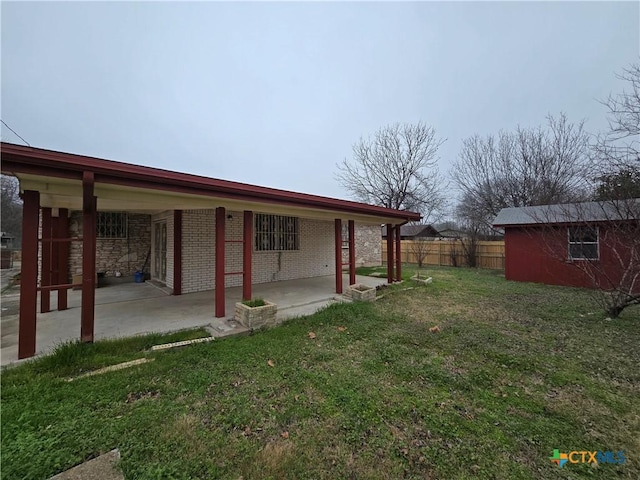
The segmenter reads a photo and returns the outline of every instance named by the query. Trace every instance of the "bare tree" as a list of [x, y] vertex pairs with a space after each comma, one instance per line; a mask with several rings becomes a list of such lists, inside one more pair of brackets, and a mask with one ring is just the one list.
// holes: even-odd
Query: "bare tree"
[[438, 216], [444, 207], [443, 182], [437, 170], [437, 157], [438, 149], [444, 141], [438, 138], [434, 129], [421, 122], [417, 124], [394, 124], [379, 129], [372, 138], [361, 138], [353, 147], [353, 161], [345, 160], [338, 165], [337, 180], [359, 201], [396, 209], [401, 209], [420, 212], [424, 218], [433, 218]]
[[552, 205], [545, 208], [533, 210], [529, 215], [540, 227], [531, 231], [531, 235], [541, 235], [546, 254], [562, 265], [567, 265], [576, 270], [593, 290], [595, 299], [610, 318], [617, 318], [624, 309], [632, 305], [640, 304], [640, 199], [615, 199], [606, 201]]
[[478, 210], [478, 203], [468, 195], [464, 195], [462, 200], [456, 208], [456, 215], [459, 235], [455, 238], [459, 241], [462, 252], [468, 266], [473, 268], [477, 267], [478, 259], [478, 246], [483, 230], [487, 228], [483, 219], [482, 212]]
[[640, 168], [634, 169], [628, 167], [624, 167], [619, 170], [608, 173], [601, 174], [597, 179], [597, 183], [595, 195], [595, 200], [602, 201], [620, 200], [632, 198], [640, 198]]
[[449, 254], [450, 265], [454, 267], [458, 267], [459, 266], [458, 259], [459, 254], [457, 242], [450, 245]]
[[[640, 199], [627, 199], [625, 200], [604, 202], [604, 208], [609, 217], [608, 228], [602, 228], [598, 230], [600, 246], [609, 250], [611, 264], [608, 268], [605, 261], [590, 260], [577, 265], [590, 278], [596, 293], [595, 297], [610, 318], [617, 318], [624, 309], [632, 305], [640, 305]], [[617, 222], [617, 218], [623, 219]]]
[[[416, 261], [418, 268], [417, 276], [420, 277], [420, 269], [422, 269], [426, 263], [427, 258], [430, 253], [434, 250], [434, 237], [427, 237], [418, 235], [414, 237], [411, 241], [409, 249]], [[424, 223], [420, 225], [425, 225]]]
[[597, 299], [612, 318], [616, 318], [627, 306], [640, 303], [640, 64], [632, 64], [616, 77], [627, 84], [620, 94], [611, 94], [601, 103], [607, 107], [609, 130], [597, 136], [593, 149], [597, 175], [595, 198], [599, 201], [607, 226], [599, 236], [599, 242], [610, 252], [615, 268], [601, 261], [590, 261], [577, 264], [592, 280]]
[[[597, 182], [593, 196], [596, 202], [553, 205], [546, 213], [555, 218], [542, 218], [547, 254], [564, 265], [569, 265], [587, 279], [596, 299], [608, 316], [616, 319], [625, 308], [640, 302], [640, 66], [633, 64], [617, 77], [627, 83], [627, 88], [618, 94], [611, 94], [601, 102], [608, 110], [609, 130], [596, 136], [596, 141], [592, 146], [592, 174]], [[561, 222], [570, 226], [560, 226]]]
[[493, 227], [487, 224], [485, 212], [482, 209], [481, 203], [475, 198], [468, 194], [464, 194], [455, 211], [455, 215], [459, 233], [456, 237], [459, 242], [468, 267], [478, 267], [479, 242], [485, 240], [494, 240], [501, 236]]
[[597, 200], [618, 200], [624, 198], [640, 198], [640, 65], [636, 64], [623, 70], [622, 74], [617, 75], [618, 79], [626, 82], [626, 88], [619, 94], [611, 94], [601, 102], [608, 110], [608, 131], [599, 134], [593, 146], [593, 160], [597, 185], [595, 196]]
[[605, 167], [605, 173], [611, 172], [611, 166], [618, 170], [638, 171], [640, 167], [640, 64], [633, 64], [616, 77], [625, 82], [627, 86], [621, 93], [611, 94], [605, 99], [600, 102], [607, 107], [609, 127], [608, 131], [598, 135], [594, 148], [599, 163]]
[[433, 240], [423, 237], [415, 237], [410, 245], [410, 250], [417, 263], [418, 269], [422, 269], [426, 262], [427, 257], [431, 252], [434, 243]]
[[526, 129], [519, 127], [513, 132], [502, 131], [496, 136], [490, 135], [483, 137], [476, 135], [463, 140], [462, 149], [452, 171], [452, 178], [464, 196], [473, 199], [474, 221], [480, 219], [487, 225], [491, 225], [492, 220], [502, 208], [509, 207], [550, 204], [581, 199], [587, 194], [587, 179], [589, 175], [588, 136], [583, 127], [583, 122], [575, 124], [570, 122], [562, 112], [559, 117], [548, 116], [546, 129], [542, 127]]
[[10, 233], [18, 239], [21, 237], [22, 227], [22, 205], [19, 196], [19, 184], [17, 178], [10, 176], [3, 175], [0, 177], [1, 187], [1, 203], [0, 208], [1, 222], [0, 229], [4, 232]]

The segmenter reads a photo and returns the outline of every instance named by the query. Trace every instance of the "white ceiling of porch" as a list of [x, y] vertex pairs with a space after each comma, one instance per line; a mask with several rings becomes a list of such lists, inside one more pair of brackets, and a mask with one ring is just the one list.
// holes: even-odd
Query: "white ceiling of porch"
[[[397, 223], [398, 219], [311, 208], [307, 208], [276, 203], [242, 201], [220, 197], [188, 194], [168, 191], [130, 187], [95, 182], [94, 193], [97, 198], [98, 211], [127, 211], [152, 214], [168, 210], [212, 209], [218, 207], [223, 207], [235, 211], [249, 210], [257, 212], [327, 220], [338, 218], [345, 220], [354, 220], [360, 223], [370, 224]], [[25, 174], [18, 174], [21, 190], [35, 190], [40, 192], [40, 203], [42, 207], [65, 208], [72, 210], [82, 210], [82, 181]]]

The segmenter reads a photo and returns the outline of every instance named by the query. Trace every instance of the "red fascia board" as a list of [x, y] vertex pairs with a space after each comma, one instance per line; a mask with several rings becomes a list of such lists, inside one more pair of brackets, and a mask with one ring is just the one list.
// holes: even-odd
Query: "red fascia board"
[[[493, 227], [502, 229], [513, 228], [547, 228], [551, 226], [557, 227], [568, 226], [573, 224], [571, 223], [528, 223], [526, 224], [493, 224]], [[574, 222], [577, 223], [584, 223], [582, 222]]]
[[552, 226], [555, 227], [567, 227], [575, 225], [585, 224], [585, 223], [599, 226], [614, 223], [624, 223], [637, 221], [630, 219], [623, 219], [619, 220], [599, 220], [589, 221], [581, 220], [573, 222], [558, 222], [538, 223], [516, 224], [494, 224], [493, 227], [505, 229], [508, 228], [547, 228]]
[[36, 174], [64, 178], [81, 178], [82, 171], [93, 171], [98, 182], [138, 187], [229, 198], [297, 205], [312, 208], [319, 208], [354, 213], [399, 218], [409, 221], [421, 219], [419, 213], [403, 211], [344, 200], [282, 190], [182, 173], [85, 156], [11, 144], [2, 143], [2, 170], [7, 172]]
[[2, 151], [1, 164], [2, 162], [1, 169], [3, 174], [27, 174], [45, 176], [49, 177], [71, 179], [78, 180], [82, 179], [82, 171], [70, 171], [44, 166], [25, 163], [24, 161], [12, 155], [6, 155]]

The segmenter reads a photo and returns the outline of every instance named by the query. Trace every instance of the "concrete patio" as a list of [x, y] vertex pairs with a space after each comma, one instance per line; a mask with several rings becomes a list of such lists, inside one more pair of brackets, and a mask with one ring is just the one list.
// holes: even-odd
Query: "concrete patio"
[[[168, 295], [164, 290], [147, 283], [127, 283], [96, 289], [95, 326], [95, 340], [119, 337], [125, 337], [155, 332], [166, 332], [199, 327], [208, 327], [214, 337], [220, 337], [247, 331], [243, 327], [232, 321], [235, 303], [242, 299], [242, 287], [228, 288], [225, 295], [227, 319], [214, 318], [214, 290], [176, 296]], [[276, 282], [253, 285], [254, 298], [261, 297], [278, 305], [278, 320], [310, 314], [325, 306], [336, 302], [335, 277], [331, 275], [306, 279]], [[81, 291], [69, 291], [69, 310], [55, 311], [57, 295], [51, 295], [52, 312], [37, 315], [36, 355], [50, 352], [55, 346], [63, 342], [80, 339], [80, 315]], [[18, 315], [11, 315], [2, 317], [1, 365], [18, 362]], [[357, 276], [357, 282], [372, 286], [386, 283], [385, 279]], [[343, 277], [343, 284], [348, 286], [348, 274]], [[3, 294], [3, 304], [6, 299]]]

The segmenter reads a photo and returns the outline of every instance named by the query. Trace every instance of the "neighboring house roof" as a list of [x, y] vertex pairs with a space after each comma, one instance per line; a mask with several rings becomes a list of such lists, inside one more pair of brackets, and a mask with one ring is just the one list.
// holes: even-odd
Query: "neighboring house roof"
[[434, 227], [440, 236], [450, 238], [454, 238], [459, 237], [464, 235], [464, 232], [460, 229], [458, 227], [455, 222], [447, 221], [439, 224], [435, 224]]
[[493, 226], [498, 227], [545, 224], [564, 224], [590, 222], [623, 221], [640, 219], [640, 199], [631, 199], [629, 200], [602, 202], [587, 202], [579, 203], [507, 208], [502, 209], [493, 221]]
[[444, 230], [439, 230], [439, 235], [443, 237], [458, 237], [464, 234], [465, 233], [461, 230], [457, 229], [442, 229]]
[[16, 238], [12, 235], [6, 232], [0, 232], [0, 238], [5, 239], [13, 239]]
[[[430, 225], [401, 225], [401, 237], [407, 238], [424, 237], [435, 237], [439, 236], [438, 232]], [[382, 226], [382, 237], [386, 239], [387, 233], [386, 226]]]
[[[393, 223], [399, 223], [420, 220], [420, 214], [338, 199], [259, 186], [159, 169], [91, 157], [12, 144], [2, 142], [1, 147], [2, 172], [10, 173], [18, 176], [22, 184], [32, 185], [29, 189], [47, 191], [42, 196], [43, 206], [71, 208], [82, 207], [77, 202], [82, 198], [75, 193], [82, 184], [83, 172], [93, 172], [96, 186], [102, 185], [102, 190], [98, 196], [108, 209], [133, 210], [134, 201], [138, 201], [141, 207], [158, 208], [161, 199], [165, 209], [207, 208], [211, 197], [215, 198], [218, 205], [257, 210], [264, 205], [272, 205], [268, 211], [288, 213], [292, 215], [305, 213], [339, 217], [334, 213], [339, 212], [350, 218]], [[151, 189], [155, 198], [148, 194]]]
[[435, 224], [434, 227], [438, 232], [449, 230], [458, 230], [457, 225], [455, 222], [451, 221], [445, 221], [447, 222], [439, 223]]

